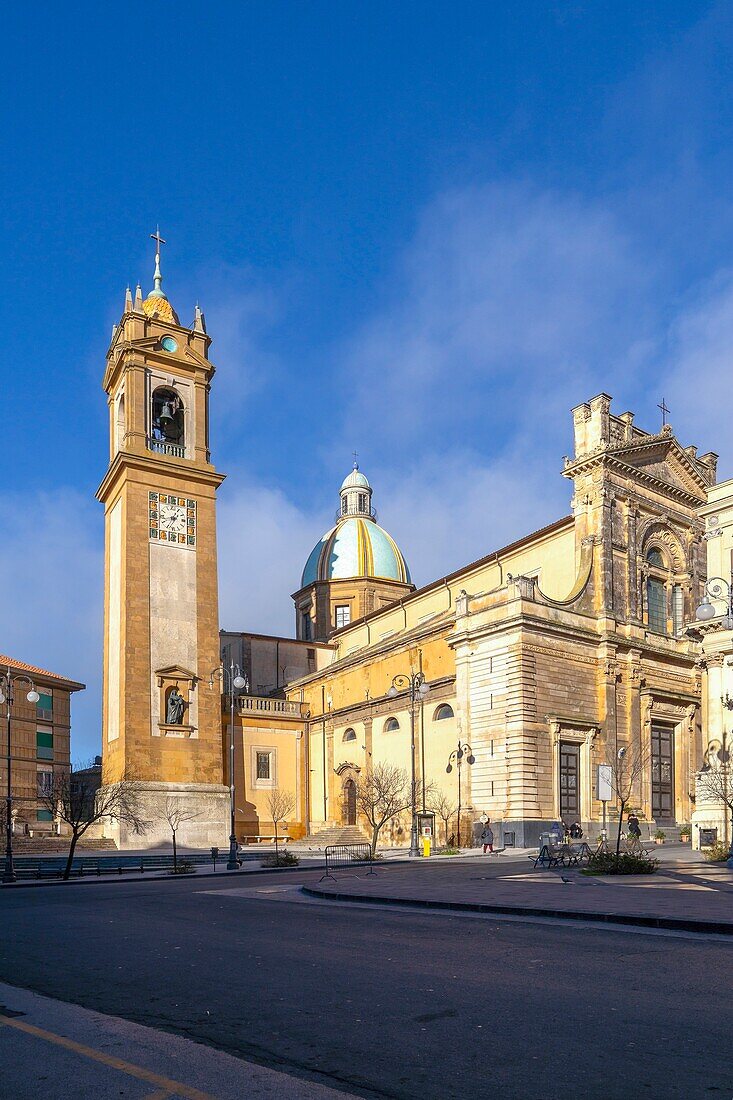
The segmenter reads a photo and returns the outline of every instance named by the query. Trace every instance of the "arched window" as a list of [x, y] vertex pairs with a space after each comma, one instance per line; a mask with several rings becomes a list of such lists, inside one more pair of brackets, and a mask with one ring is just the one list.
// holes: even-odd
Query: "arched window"
[[650, 570], [646, 583], [646, 596], [648, 619], [648, 625], [651, 630], [658, 633], [667, 633], [667, 594], [665, 573], [666, 569], [662, 552], [656, 547], [652, 547], [647, 552], [645, 557]]
[[343, 742], [350, 742], [356, 740], [356, 734], [354, 728], [347, 728], [344, 732], [342, 739]]
[[150, 450], [183, 458], [185, 451], [184, 424], [184, 408], [182, 400], [176, 392], [164, 387], [159, 387], [152, 394]]
[[384, 726], [384, 732], [391, 732], [399, 730], [400, 726], [399, 722], [395, 717], [390, 717], [385, 721]]
[[454, 712], [452, 707], [448, 704], [441, 704], [436, 710], [434, 716], [434, 721], [449, 719], [454, 717]]

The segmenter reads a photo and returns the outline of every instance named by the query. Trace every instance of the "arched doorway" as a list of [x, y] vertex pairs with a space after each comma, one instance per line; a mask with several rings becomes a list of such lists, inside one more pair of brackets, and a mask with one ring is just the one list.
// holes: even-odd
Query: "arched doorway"
[[353, 779], [349, 778], [344, 784], [343, 789], [343, 825], [356, 825], [357, 821], [357, 796], [356, 785]]

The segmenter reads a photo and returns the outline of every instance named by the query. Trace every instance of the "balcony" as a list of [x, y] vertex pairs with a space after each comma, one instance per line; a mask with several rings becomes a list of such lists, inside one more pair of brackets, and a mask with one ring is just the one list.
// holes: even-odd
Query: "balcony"
[[238, 713], [242, 716], [253, 714], [276, 715], [297, 718], [301, 718], [301, 704], [296, 701], [286, 700], [277, 698], [246, 695], [238, 698]]
[[185, 458], [185, 446], [167, 441], [162, 440], [158, 440], [148, 437], [147, 443], [148, 449], [154, 452], [172, 457]]

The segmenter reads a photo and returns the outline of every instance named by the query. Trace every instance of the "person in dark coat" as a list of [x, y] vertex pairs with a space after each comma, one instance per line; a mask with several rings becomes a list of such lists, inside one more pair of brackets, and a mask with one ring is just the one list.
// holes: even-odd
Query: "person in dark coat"
[[583, 835], [583, 831], [581, 826], [578, 821], [574, 821], [571, 825], [569, 831], [571, 839], [576, 840], [581, 839]]
[[486, 854], [487, 847], [492, 854], [493, 852], [494, 833], [491, 827], [490, 819], [488, 817], [481, 834], [481, 841], [483, 845], [483, 854]]
[[637, 816], [634, 812], [629, 812], [627, 820], [628, 832], [638, 839], [641, 835], [641, 832], [639, 820]]

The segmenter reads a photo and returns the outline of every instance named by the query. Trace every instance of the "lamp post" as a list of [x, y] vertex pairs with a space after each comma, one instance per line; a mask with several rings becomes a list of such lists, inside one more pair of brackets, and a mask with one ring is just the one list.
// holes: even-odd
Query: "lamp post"
[[[706, 581], [701, 602], [696, 609], [695, 617], [699, 621], [708, 621], [716, 617], [716, 610], [712, 601], [724, 602], [727, 608], [721, 619], [721, 625], [724, 630], [733, 630], [733, 569], [730, 580], [715, 576]], [[721, 762], [723, 775], [723, 790], [726, 795], [725, 810], [730, 810], [730, 843], [728, 864], [733, 867], [733, 808], [729, 807], [727, 799], [728, 793], [728, 772], [730, 753], [727, 747], [727, 732], [723, 721], [722, 736], [722, 746], [719, 758]], [[733, 710], [733, 698], [726, 692], [725, 696], [721, 696], [721, 707], [730, 711]]]
[[417, 830], [416, 786], [415, 749], [415, 723], [417, 704], [422, 702], [430, 690], [423, 672], [417, 671], [408, 675], [398, 674], [393, 677], [392, 683], [387, 693], [390, 698], [394, 698], [401, 692], [407, 690], [409, 695], [410, 703], [410, 721], [411, 743], [410, 757], [411, 763], [411, 813], [412, 814], [409, 856], [414, 857], [419, 856]]
[[458, 815], [457, 838], [457, 846], [460, 850], [461, 842], [461, 820], [462, 794], [461, 779], [463, 758], [471, 766], [476, 762], [471, 747], [468, 743], [459, 741], [457, 747], [449, 754], [448, 761], [446, 768], [446, 773], [449, 774], [453, 771], [453, 761], [455, 761], [458, 773]]
[[[214, 687], [214, 675], [220, 675], [223, 686], [230, 699], [229, 761], [230, 797], [230, 822], [229, 855], [227, 865], [227, 870], [239, 870], [238, 851], [235, 829], [235, 813], [234, 738], [235, 694], [244, 690], [249, 690], [249, 684], [240, 667], [232, 661], [228, 667], [221, 665], [213, 670], [210, 677], [210, 687]], [[243, 766], [244, 764], [244, 743], [243, 745]], [[245, 780], [245, 797], [246, 795], [246, 778]]]
[[3, 883], [11, 883], [17, 881], [13, 863], [12, 838], [12, 796], [11, 773], [12, 754], [11, 741], [11, 714], [14, 697], [13, 685], [17, 682], [23, 682], [28, 684], [30, 689], [26, 695], [28, 702], [36, 704], [40, 697], [31, 679], [25, 676], [13, 676], [9, 665], [6, 672], [0, 678], [0, 703], [7, 702], [7, 776], [6, 799], [6, 850], [4, 870], [2, 879]]

